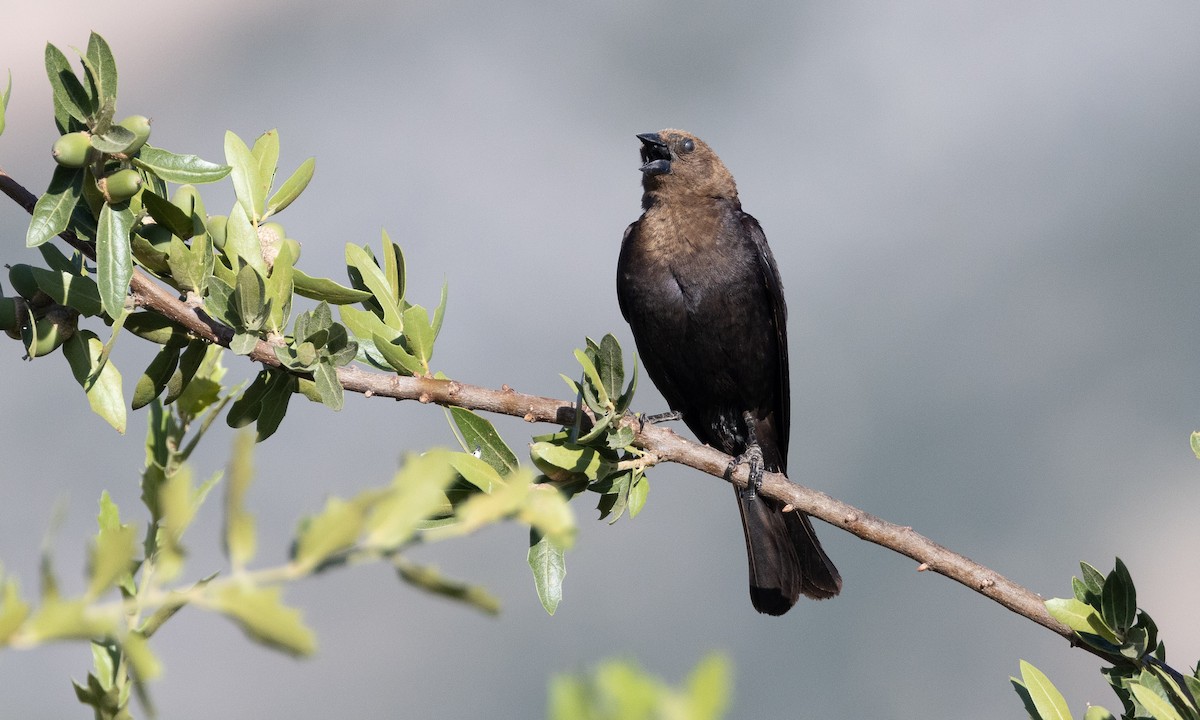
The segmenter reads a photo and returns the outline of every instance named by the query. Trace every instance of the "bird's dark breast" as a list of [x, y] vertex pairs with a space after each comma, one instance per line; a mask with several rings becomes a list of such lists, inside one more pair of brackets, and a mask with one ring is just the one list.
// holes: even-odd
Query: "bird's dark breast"
[[631, 327], [643, 364], [673, 410], [678, 410], [700, 440], [734, 455], [744, 451], [746, 441], [742, 413], [747, 410], [768, 411], [778, 403], [779, 355], [776, 330], [756, 251], [744, 238], [740, 227], [720, 225], [720, 231], [707, 237], [691, 237], [669, 218], [648, 213], [627, 236], [618, 270], [618, 289], [622, 310]]

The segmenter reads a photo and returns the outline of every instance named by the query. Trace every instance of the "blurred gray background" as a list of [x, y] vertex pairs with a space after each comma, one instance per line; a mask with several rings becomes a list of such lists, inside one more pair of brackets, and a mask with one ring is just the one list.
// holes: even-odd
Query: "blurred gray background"
[[[0, 165], [37, 193], [48, 183], [54, 134], [43, 44], [84, 47], [91, 28], [111, 42], [121, 71], [120, 112], [152, 115], [155, 145], [220, 161], [226, 128], [248, 140], [278, 126], [284, 174], [314, 154], [318, 172], [307, 194], [279, 218], [303, 246], [302, 268], [342, 279], [344, 242], [376, 243], [382, 226], [406, 249], [412, 301], [433, 305], [444, 279], [451, 297], [435, 366], [462, 381], [561, 397], [583, 337], [613, 332], [633, 350], [612, 289], [621, 231], [639, 214], [638, 132], [681, 126], [708, 140], [737, 178], [745, 208], [760, 219], [774, 248], [790, 301], [793, 403], [792, 478], [919, 531], [1048, 596], [1066, 596], [1081, 558], [1107, 570], [1120, 554], [1181, 669], [1200, 656], [1194, 612], [1199, 464], [1187, 444], [1199, 422], [1200, 308], [1200, 6], [1193, 2], [780, 2], [736, 8], [718, 3], [213, 2], [157, 5], [120, 1], [26, 3], [0, 26], [0, 68], [12, 68], [14, 87]], [[319, 655], [298, 662], [250, 644], [224, 619], [186, 609], [153, 642], [167, 672], [152, 688], [163, 717], [537, 718], [543, 715], [547, 677], [624, 656], [676, 683], [708, 649], [724, 650], [737, 666], [732, 717], [1013, 718], [1023, 711], [1007, 680], [1023, 657], [1045, 670], [1081, 713], [1086, 700], [1114, 706], [1094, 659], [1041, 628], [901, 557], [822, 524], [818, 531], [846, 580], [840, 599], [803, 603], [781, 620], [755, 615], [747, 597], [741, 530], [728, 486], [689, 470], [656, 468], [645, 514], [609, 528], [579, 503], [581, 530], [557, 616], [540, 610], [525, 561], [525, 533], [512, 526], [413, 553], [448, 574], [486, 584], [504, 603], [496, 620], [405, 587], [384, 567], [361, 567], [300, 584], [287, 592], [320, 637]], [[0, 560], [34, 594], [38, 548], [58, 497], [70, 501], [55, 547], [66, 588], [82, 590], [82, 555], [103, 488], [135, 519], [146, 414], [136, 412], [123, 439], [89, 412], [60, 355], [26, 364], [18, 343], [1, 343]], [[282, 560], [296, 519], [336, 495], [387, 482], [403, 453], [452, 441], [438, 408], [351, 397], [340, 415], [298, 400], [277, 436], [260, 448], [251, 506], [260, 517], [260, 564]], [[0, 655], [0, 707], [6, 717], [85, 717], [67, 682], [88, 672], [87, 649], [66, 645]], [[190, 534], [190, 578], [221, 569], [219, 503], [210, 501]], [[22, 211], [0, 203], [0, 263], [27, 262]], [[194, 462], [199, 477], [223, 468], [232, 435], [222, 426]], [[149, 350], [126, 341], [115, 357], [130, 391]], [[546, 428], [505, 420], [498, 425], [516, 448]], [[642, 383], [638, 410], [666, 409], [650, 382]], [[205, 193], [211, 213], [228, 211], [229, 185]], [[253, 368], [229, 357], [231, 376], [250, 377]]]

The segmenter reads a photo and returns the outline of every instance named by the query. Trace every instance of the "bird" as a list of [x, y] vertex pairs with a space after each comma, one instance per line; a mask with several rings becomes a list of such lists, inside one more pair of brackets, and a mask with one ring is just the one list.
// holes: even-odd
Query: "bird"
[[786, 310], [780, 273], [758, 220], [743, 211], [733, 177], [713, 150], [696, 136], [676, 128], [636, 135], [641, 142], [642, 214], [624, 233], [617, 268], [617, 293], [620, 310], [629, 325], [643, 366], [669, 405], [700, 441], [733, 456], [735, 465], [749, 462], [752, 478], [746, 489], [735, 487], [748, 557], [751, 602], [758, 612], [776, 616], [786, 613], [802, 595], [819, 600], [836, 596], [842, 588], [841, 576], [822, 548], [808, 515], [757, 493], [764, 470], [786, 474], [790, 404]]

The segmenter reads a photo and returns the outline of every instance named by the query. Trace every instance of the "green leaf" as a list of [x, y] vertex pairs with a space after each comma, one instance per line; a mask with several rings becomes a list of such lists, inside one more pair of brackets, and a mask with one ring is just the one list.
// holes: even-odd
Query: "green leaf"
[[64, 343], [63, 351], [70, 365], [73, 375], [84, 389], [92, 410], [103, 418], [120, 433], [124, 433], [126, 425], [126, 413], [121, 386], [121, 374], [111, 362], [100, 363], [104, 345], [91, 330], [80, 330]]
[[1042, 672], [1027, 662], [1021, 659], [1020, 664], [1022, 678], [1041, 720], [1071, 720], [1072, 716], [1065, 699]]
[[358, 272], [364, 285], [372, 294], [382, 309], [384, 324], [396, 330], [403, 330], [404, 326], [393, 290], [382, 271], [368, 252], [358, 245], [346, 244], [345, 257], [348, 267]]
[[1105, 580], [1101, 593], [1101, 614], [1108, 625], [1120, 636], [1134, 624], [1137, 609], [1135, 587], [1123, 562], [1117, 557], [1114, 569]]
[[265, 286], [262, 276], [252, 266], [244, 265], [237, 274], [237, 282], [235, 288], [235, 299], [241, 321], [241, 329], [254, 334], [262, 328], [268, 312]]
[[110, 48], [104, 39], [93, 31], [90, 35], [85, 57], [90, 76], [94, 83], [96, 95], [101, 104], [108, 102], [115, 103], [117, 95], [118, 80], [116, 63]]
[[1092, 633], [1100, 635], [1111, 642], [1117, 643], [1116, 637], [1094, 608], [1076, 599], [1060, 599], [1056, 598], [1045, 602], [1047, 610], [1052, 617], [1066, 625], [1078, 633]]
[[165, 198], [146, 190], [142, 195], [142, 201], [146, 210], [156, 223], [164, 227], [174, 235], [184, 240], [191, 238], [194, 233], [194, 227], [191, 215], [185, 212]]
[[496, 488], [505, 484], [500, 474], [492, 465], [470, 453], [454, 453], [451, 457], [451, 463], [455, 470], [473, 485], [486, 493], [492, 492]]
[[609, 465], [594, 448], [541, 441], [530, 444], [530, 455], [535, 465], [552, 479], [558, 481], [567, 481], [574, 475], [582, 475], [592, 480], [606, 474]]
[[422, 306], [413, 305], [403, 311], [404, 337], [411, 355], [419, 361], [422, 368], [422, 374], [429, 374], [429, 363], [433, 350], [434, 336], [427, 312]]
[[733, 670], [730, 661], [721, 653], [713, 652], [708, 655], [693, 669], [687, 681], [687, 693], [688, 709], [684, 716], [692, 720], [719, 720], [724, 717], [731, 699]]
[[564, 551], [558, 547], [546, 537], [541, 537], [531, 530], [531, 543], [527, 558], [534, 577], [535, 586], [540, 602], [549, 615], [553, 615], [562, 599], [562, 587], [566, 572]]
[[318, 393], [323, 404], [335, 411], [341, 411], [344, 401], [344, 391], [337, 377], [336, 369], [329, 362], [318, 362], [313, 374]]
[[1082, 579], [1087, 589], [1098, 597], [1101, 593], [1105, 580], [1105, 575], [1091, 565], [1085, 562], [1080, 563]]
[[95, 598], [114, 584], [130, 573], [136, 550], [136, 530], [132, 525], [120, 525], [117, 506], [112, 502], [108, 492], [104, 491], [101, 496], [98, 522], [100, 527], [93, 546], [90, 559], [90, 577], [86, 597]]
[[1139, 683], [1133, 683], [1129, 688], [1135, 698], [1151, 715], [1156, 720], [1183, 720], [1183, 718], [1169, 701], [1163, 698], [1149, 688]]
[[96, 245], [98, 283], [103, 309], [111, 317], [116, 318], [123, 312], [133, 269], [130, 241], [130, 233], [134, 219], [127, 202], [114, 206], [106, 203], [101, 210]]
[[399, 308], [403, 307], [401, 302], [405, 296], [406, 281], [405, 262], [401, 248], [393, 242], [385, 229], [381, 231], [384, 260], [383, 267], [387, 282], [392, 291], [390, 297], [393, 303]]
[[237, 265], [233, 258], [240, 258], [244, 263], [249, 265], [264, 276], [268, 271], [262, 255], [257, 233], [240, 204], [235, 205], [228, 218], [226, 229], [226, 239], [223, 251], [226, 257], [230, 258], [232, 268], [236, 270]]
[[177, 367], [181, 346], [176, 344], [168, 344], [161, 348], [137, 382], [132, 398], [131, 409], [136, 410], [150, 403], [162, 393]]
[[[368, 338], [373, 341], [374, 347], [387, 363], [393, 367], [399, 374], [417, 376], [423, 374], [427, 368], [416, 358], [411, 355], [399, 345], [389, 342], [378, 333]], [[346, 311], [354, 308], [342, 307], [342, 317], [353, 330], [352, 322], [346, 317]], [[361, 311], [363, 316], [375, 317], [372, 313]]]
[[624, 371], [621, 347], [615, 337], [611, 334], [605, 334], [596, 352], [596, 363], [605, 391], [610, 398], [619, 396], [624, 386]]
[[267, 329], [281, 333], [285, 330], [291, 314], [294, 285], [294, 264], [297, 259], [291, 244], [283, 244], [280, 249], [269, 274], [266, 279], [266, 292], [272, 309], [269, 315]]
[[281, 601], [282, 587], [260, 587], [229, 583], [216, 592], [213, 599], [215, 608], [237, 623], [250, 638], [267, 646], [295, 656], [310, 656], [316, 649], [315, 638], [312, 633], [304, 624], [298, 610], [284, 606]]
[[392, 563], [401, 579], [414, 586], [449, 599], [465, 603], [490, 615], [497, 615], [499, 611], [499, 600], [483, 588], [448, 579], [434, 567], [415, 565], [396, 553], [392, 558]]
[[1084, 720], [1118, 720], [1115, 716], [1103, 707], [1092, 705], [1085, 711]]
[[468, 409], [451, 406], [448, 410], [463, 439], [465, 451], [469, 453], [479, 452], [479, 458], [493, 467], [502, 476], [516, 470], [520, 466], [516, 455], [500, 436], [490, 421]]
[[262, 406], [258, 416], [256, 425], [258, 442], [262, 442], [273, 434], [278, 428], [285, 414], [292, 395], [293, 379], [286, 371], [272, 371], [265, 391], [262, 398]]
[[0, 136], [4, 132], [6, 124], [5, 115], [9, 100], [11, 96], [12, 80], [11, 69], [8, 73], [8, 78], [6, 90], [0, 93]]
[[149, 171], [165, 181], [180, 184], [196, 184], [216, 182], [222, 179], [232, 171], [229, 166], [212, 163], [190, 154], [184, 155], [176, 154], [147, 144], [143, 146], [133, 162], [135, 166]]
[[305, 520], [296, 540], [295, 561], [306, 571], [318, 566], [328, 558], [353, 546], [364, 526], [363, 508], [360, 504], [349, 502], [336, 498], [329, 498], [322, 513]]
[[435, 339], [440, 333], [443, 322], [447, 301], [448, 284], [444, 281], [441, 289], [439, 303], [435, 310], [432, 322], [432, 327], [433, 335]]
[[[86, 316], [98, 316], [102, 311], [98, 287], [93, 278], [73, 272], [65, 272], [27, 265], [25, 266], [13, 266], [9, 275], [18, 267], [29, 274], [42, 292], [49, 296], [58, 304], [74, 308]], [[53, 246], [42, 245], [44, 248]]]
[[65, 55], [53, 45], [48, 43], [45, 52], [45, 65], [52, 90], [55, 109], [55, 116], [60, 132], [66, 133], [70, 130], [68, 118], [72, 118], [78, 122], [78, 127], [86, 126], [90, 117], [95, 110], [91, 99], [71, 67]]
[[135, 678], [140, 681], [147, 681], [157, 679], [162, 673], [161, 664], [150, 649], [145, 636], [138, 632], [130, 632], [124, 638], [121, 645], [123, 653], [131, 665]]
[[396, 548], [411, 539], [422, 522], [449, 504], [444, 491], [458, 477], [451, 464], [451, 453], [445, 450], [435, 449], [418, 456], [409, 456], [395, 476], [387, 494], [374, 505], [368, 513], [365, 527], [367, 532], [366, 545], [379, 548]]
[[1190, 441], [1191, 447], [1195, 455], [1200, 459], [1200, 431], [1195, 431], [1191, 434]]
[[207, 354], [209, 347], [208, 343], [198, 338], [189, 340], [186, 348], [180, 357], [175, 371], [167, 382], [167, 394], [164, 400], [164, 406], [173, 403], [180, 397], [191, 383]]
[[32, 638], [41, 641], [69, 639], [90, 639], [105, 636], [115, 629], [117, 622], [116, 613], [100, 613], [93, 609], [83, 599], [66, 601], [55, 598], [46, 600], [29, 620], [27, 627]]
[[361, 302], [372, 297], [369, 292], [345, 287], [327, 278], [312, 278], [298, 269], [293, 269], [293, 281], [296, 294], [314, 300], [327, 302], [334, 305], [348, 305]]
[[[251, 150], [256, 164], [256, 174], [261, 185], [258, 189], [262, 198], [266, 198], [267, 194], [272, 186], [277, 169], [279, 152], [279, 137], [277, 128], [265, 132], [257, 138]], [[257, 206], [260, 211], [264, 209], [264, 205], [261, 203]]]
[[210, 236], [205, 234], [193, 237], [191, 247], [177, 237], [171, 237], [168, 259], [168, 268], [174, 285], [180, 290], [201, 293], [207, 288], [208, 280], [212, 273], [215, 261]]
[[10, 578], [4, 580], [0, 587], [0, 648], [6, 646], [12, 636], [27, 618], [30, 610], [29, 604], [20, 597], [18, 586], [15, 579]]
[[119, 125], [112, 125], [105, 132], [92, 135], [90, 144], [97, 150], [108, 154], [124, 153], [137, 142], [137, 136], [131, 131]]
[[630, 487], [628, 499], [628, 507], [631, 519], [636, 517], [644, 506], [648, 495], [649, 485], [647, 478], [644, 475], [640, 474], [634, 478]]
[[226, 486], [224, 524], [224, 549], [235, 573], [241, 570], [255, 555], [257, 542], [254, 516], [244, 508], [244, 500], [254, 476], [253, 455], [255, 439], [253, 434], [243, 431], [236, 435], [227, 471], [228, 481]]
[[39, 198], [35, 205], [26, 238], [26, 247], [34, 247], [42, 244], [67, 229], [74, 211], [82, 192], [84, 170], [60, 166], [56, 166], [46, 193]]
[[240, 206], [248, 219], [253, 222], [260, 219], [265, 200], [266, 191], [259, 173], [258, 164], [251, 151], [239, 137], [231, 131], [226, 132], [224, 146], [226, 162], [232, 168], [231, 172], [236, 197]]
[[583, 350], [578, 349], [573, 352], [576, 358], [583, 368], [585, 377], [590, 384], [602, 409], [608, 406], [610, 403], [609, 397], [599, 373], [595, 365]]
[[566, 496], [553, 486], [542, 483], [531, 485], [518, 514], [518, 519], [534, 528], [543, 537], [547, 538], [558, 547], [565, 550], [573, 546], [576, 530], [575, 520]]
[[291, 204], [305, 190], [312, 178], [315, 170], [315, 158], [310, 157], [302, 163], [299, 167], [268, 200], [266, 215], [272, 215], [281, 211]]

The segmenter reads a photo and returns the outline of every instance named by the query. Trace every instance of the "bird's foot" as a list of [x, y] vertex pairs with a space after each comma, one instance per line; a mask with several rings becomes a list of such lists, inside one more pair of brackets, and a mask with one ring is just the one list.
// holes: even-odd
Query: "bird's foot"
[[764, 476], [764, 460], [762, 451], [757, 442], [753, 442], [743, 453], [735, 458], [726, 473], [731, 474], [736, 467], [744, 464], [748, 464], [749, 474], [747, 487], [741, 490], [741, 497], [746, 500], [752, 500], [756, 498], [758, 492], [761, 488]]
[[682, 414], [678, 411], [673, 410], [652, 415], [639, 414], [637, 418], [639, 422], [639, 431], [645, 428], [646, 425], [652, 425], [667, 422], [682, 420]]

